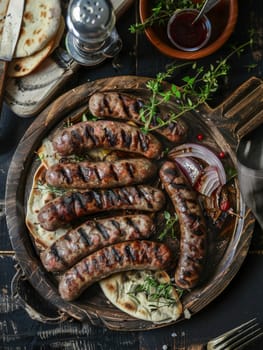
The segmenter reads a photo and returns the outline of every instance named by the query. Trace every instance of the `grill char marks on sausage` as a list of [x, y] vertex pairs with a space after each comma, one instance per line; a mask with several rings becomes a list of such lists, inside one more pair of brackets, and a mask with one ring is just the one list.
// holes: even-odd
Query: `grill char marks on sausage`
[[41, 261], [46, 269], [53, 272], [63, 271], [70, 267], [84, 257], [103, 247], [114, 243], [131, 240], [144, 239], [149, 237], [153, 230], [153, 223], [151, 218], [146, 215], [126, 215], [94, 220], [89, 220], [76, 228], [68, 231], [65, 235], [56, 240], [52, 245], [40, 254]]
[[60, 227], [64, 227], [69, 223], [78, 218], [97, 212], [112, 210], [124, 210], [122, 209], [149, 211], [153, 212], [158, 211], [162, 208], [165, 202], [165, 196], [162, 191], [153, 187], [144, 185], [139, 185], [137, 186], [130, 186], [104, 190], [102, 189], [94, 190], [89, 190], [82, 192], [73, 192], [67, 193], [49, 202], [41, 208], [38, 214], [38, 219], [40, 224], [45, 230], [54, 231]]
[[174, 206], [176, 212], [178, 216], [181, 234], [180, 241], [180, 254], [175, 274], [175, 281], [178, 286], [183, 289], [189, 289], [195, 287], [199, 282], [205, 265], [207, 254], [207, 230], [201, 207], [200, 207], [196, 193], [188, 183], [173, 162], [169, 161], [165, 162], [160, 170], [160, 178]]
[[113, 117], [125, 119], [131, 119], [135, 121], [139, 121], [139, 115], [140, 109], [144, 106], [144, 102], [138, 98], [134, 98], [126, 94], [122, 94], [115, 92], [97, 92], [92, 95], [89, 100], [89, 109], [92, 114], [97, 117]]
[[[91, 113], [95, 116], [99, 118], [105, 118], [109, 117], [114, 119], [131, 120], [140, 125], [142, 125], [140, 113], [141, 108], [146, 104], [139, 98], [134, 97], [116, 92], [97, 92], [92, 95], [89, 100], [89, 109]], [[185, 123], [181, 120], [174, 121], [156, 130], [156, 132], [160, 133], [165, 137], [172, 142], [180, 143], [185, 137], [187, 133], [187, 127]], [[158, 126], [158, 119], [160, 118], [165, 121], [169, 119], [169, 113], [159, 112], [153, 117], [151, 126]]]
[[59, 293], [64, 300], [70, 301], [79, 297], [84, 290], [94, 283], [114, 273], [123, 271], [148, 269], [149, 270], [157, 270], [166, 268], [171, 260], [171, 253], [169, 249], [165, 244], [144, 240], [137, 241], [139, 240], [119, 243], [105, 247], [86, 257], [64, 273], [59, 284]]
[[138, 127], [122, 122], [103, 120], [99, 120], [97, 121], [93, 121], [81, 122], [57, 132], [52, 141], [53, 147], [60, 155], [65, 156], [73, 154], [82, 154], [91, 149], [96, 148], [101, 148], [136, 153], [140, 154], [148, 158], [158, 158], [161, 156], [162, 146], [160, 142], [151, 134], [144, 134]]
[[130, 185], [142, 183], [155, 175], [156, 171], [156, 167], [153, 162], [145, 158], [140, 158], [136, 159], [118, 160], [110, 162], [105, 161], [101, 162], [92, 162], [86, 161], [75, 163], [60, 163], [52, 165], [47, 169], [45, 177], [47, 183], [50, 185], [63, 188], [74, 188], [78, 189], [95, 188], [110, 188]]

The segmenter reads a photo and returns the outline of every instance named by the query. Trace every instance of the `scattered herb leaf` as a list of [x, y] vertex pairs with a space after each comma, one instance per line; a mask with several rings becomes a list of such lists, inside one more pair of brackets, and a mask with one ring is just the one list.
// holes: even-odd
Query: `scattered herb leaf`
[[50, 184], [44, 184], [40, 181], [38, 181], [36, 190], [37, 189], [45, 193], [53, 193], [59, 196], [64, 194], [67, 191], [64, 189], [60, 189], [54, 186], [48, 185]]
[[165, 222], [163, 231], [162, 231], [158, 237], [159, 240], [163, 240], [169, 233], [172, 238], [175, 238], [176, 234], [174, 225], [178, 220], [178, 218], [176, 214], [175, 214], [172, 216], [169, 211], [164, 211], [164, 216]]

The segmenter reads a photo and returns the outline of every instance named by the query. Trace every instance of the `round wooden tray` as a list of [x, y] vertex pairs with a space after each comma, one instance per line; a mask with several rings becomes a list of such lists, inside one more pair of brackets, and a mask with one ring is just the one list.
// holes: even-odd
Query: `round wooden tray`
[[[87, 109], [89, 96], [97, 91], [115, 90], [142, 96], [146, 96], [148, 92], [145, 85], [149, 78], [130, 76], [103, 79], [82, 85], [65, 93], [43, 111], [30, 126], [18, 146], [12, 160], [8, 174], [6, 189], [6, 216], [10, 239], [18, 261], [26, 277], [42, 300], [46, 301], [62, 313], [81, 321], [87, 321], [94, 325], [106, 325], [109, 329], [120, 330], [147, 330], [168, 325], [154, 324], [150, 322], [136, 319], [122, 312], [108, 302], [97, 284], [91, 287], [77, 300], [73, 302], [65, 302], [58, 294], [56, 281], [51, 274], [46, 272], [39, 259], [25, 224], [25, 205], [27, 198], [26, 188], [32, 179], [32, 168], [36, 160], [35, 153], [44, 138], [65, 118], [81, 115]], [[261, 118], [258, 114], [256, 106], [260, 103], [258, 96], [262, 95], [262, 81], [253, 78], [244, 84], [226, 101], [215, 109], [211, 109], [205, 104], [201, 106], [200, 110], [188, 114], [186, 118], [192, 127], [191, 131], [193, 139], [201, 131], [205, 137], [204, 142], [223, 151], [227, 154], [227, 161], [231, 167], [236, 167], [235, 149], [240, 138], [259, 124]], [[235, 191], [236, 210], [241, 217], [231, 216], [229, 224], [218, 237], [217, 246], [217, 261], [214, 267], [213, 272], [205, 284], [186, 295], [182, 300], [184, 307], [194, 314], [201, 310], [219, 295], [228, 285], [239, 269], [247, 253], [254, 227], [254, 217], [246, 207], [241, 197], [237, 180], [233, 184]]]

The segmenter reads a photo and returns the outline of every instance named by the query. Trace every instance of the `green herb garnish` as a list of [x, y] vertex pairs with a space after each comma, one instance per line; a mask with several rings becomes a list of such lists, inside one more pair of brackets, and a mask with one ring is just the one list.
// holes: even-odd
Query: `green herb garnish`
[[171, 282], [167, 283], [160, 283], [157, 279], [152, 276], [147, 276], [143, 284], [136, 284], [128, 294], [129, 296], [139, 304], [140, 302], [137, 296], [140, 293], [144, 293], [149, 303], [149, 307], [151, 308], [151, 311], [154, 311], [161, 307], [169, 307], [177, 304], [179, 302], [173, 297], [172, 293], [174, 286]]
[[176, 214], [175, 214], [172, 216], [169, 211], [164, 211], [164, 216], [165, 222], [163, 231], [162, 231], [158, 237], [159, 240], [163, 240], [168, 234], [173, 238], [177, 237], [176, 236], [176, 233], [174, 225], [178, 220], [178, 218]]
[[61, 189], [54, 186], [52, 186], [48, 184], [43, 184], [40, 180], [39, 182], [38, 180], [36, 189], [42, 191], [44, 193], [53, 193], [58, 196], [59, 196], [63, 195], [66, 191], [65, 189]]
[[158, 0], [153, 3], [152, 12], [150, 16], [146, 19], [144, 23], [139, 22], [134, 24], [129, 27], [129, 31], [134, 34], [138, 32], [139, 33], [143, 32], [146, 28], [155, 25], [153, 24], [161, 25], [165, 24], [167, 21], [174, 13], [177, 9], [190, 8], [194, 8], [199, 9], [202, 5], [202, 3], [193, 3], [192, 0]]
[[86, 114], [88, 113], [83, 113], [81, 120], [82, 122], [89, 121], [94, 121], [98, 120], [98, 118], [90, 113]]
[[[142, 129], [145, 133], [158, 129], [175, 122], [176, 120], [187, 112], [197, 109], [202, 104], [208, 100], [214, 92], [216, 92], [219, 86], [219, 79], [223, 77], [227, 76], [230, 67], [227, 62], [233, 55], [242, 53], [245, 47], [252, 44], [252, 38], [249, 41], [235, 48], [223, 59], [216, 61], [216, 64], [210, 64], [207, 69], [203, 66], [198, 66], [196, 62], [191, 62], [180, 64], [172, 63], [165, 72], [159, 72], [156, 76], [156, 78], [148, 81], [146, 85], [151, 94], [148, 102], [140, 109], [140, 117], [143, 124]], [[194, 75], [183, 76], [182, 80], [183, 84], [179, 87], [172, 83], [167, 89], [164, 84], [167, 79], [172, 77], [173, 74], [177, 69], [190, 64]], [[159, 115], [156, 119], [159, 110], [159, 106], [170, 101], [171, 99], [175, 99], [178, 111], [174, 112], [171, 111], [167, 117], [163, 120]]]

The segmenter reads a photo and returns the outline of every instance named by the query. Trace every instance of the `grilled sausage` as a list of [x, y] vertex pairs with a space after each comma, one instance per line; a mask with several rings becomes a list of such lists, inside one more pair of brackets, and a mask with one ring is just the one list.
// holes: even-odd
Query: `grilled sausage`
[[194, 287], [199, 283], [205, 264], [207, 253], [207, 231], [201, 207], [199, 205], [196, 193], [186, 181], [173, 162], [167, 161], [163, 165], [160, 170], [160, 177], [165, 189], [170, 197], [174, 206], [176, 212], [178, 216], [181, 234], [180, 243], [180, 254], [177, 267], [175, 273], [175, 281], [178, 286], [183, 289], [189, 289]]
[[158, 158], [161, 156], [162, 146], [160, 142], [152, 135], [143, 133], [138, 127], [129, 125], [125, 123], [113, 121], [101, 120], [93, 121], [81, 122], [59, 131], [53, 138], [52, 143], [54, 148], [60, 155], [65, 156], [72, 154], [81, 154], [88, 150], [95, 148], [100, 148], [125, 151], [141, 154], [148, 158]]
[[150, 160], [143, 158], [138, 159], [118, 160], [110, 162], [105, 161], [97, 162], [92, 162], [86, 161], [75, 163], [61, 163], [55, 164], [48, 168], [45, 176], [46, 182], [50, 185], [58, 187], [67, 188], [85, 189], [86, 188], [110, 188], [124, 186], [141, 183], [153, 176], [156, 170], [156, 166]]
[[[117, 92], [97, 92], [92, 95], [89, 100], [89, 110], [94, 116], [103, 118], [108, 117], [127, 120], [131, 120], [135, 122], [140, 125], [142, 124], [140, 113], [141, 108], [144, 106], [144, 102], [140, 99], [125, 94], [121, 94]], [[160, 133], [169, 140], [173, 142], [178, 143], [182, 141], [185, 137], [187, 132], [187, 127], [185, 123], [181, 120], [174, 121], [163, 127], [156, 129], [156, 132]], [[169, 114], [162, 112], [163, 113], [158, 112], [153, 118], [151, 126], [153, 127], [158, 125], [157, 119], [160, 118], [165, 121], [169, 118]]]
[[144, 103], [141, 99], [129, 96], [129, 95], [116, 92], [96, 92], [90, 97], [89, 102], [89, 109], [92, 114], [97, 117], [108, 117], [124, 119], [130, 119], [136, 121], [140, 121], [140, 109], [144, 107]]
[[49, 271], [55, 272], [62, 271], [72, 266], [77, 262], [84, 257], [105, 246], [115, 243], [124, 241], [148, 238], [153, 230], [153, 223], [151, 218], [146, 215], [127, 215], [123, 216], [119, 216], [102, 219], [85, 221], [86, 222], [74, 229], [70, 230], [56, 241], [48, 248], [39, 255], [45, 268]]
[[56, 198], [45, 205], [41, 208], [38, 214], [38, 220], [40, 224], [45, 230], [52, 231], [65, 226], [71, 221], [89, 214], [104, 211], [126, 209], [148, 211], [158, 211], [163, 207], [165, 200], [164, 193], [160, 190], [150, 186], [139, 185], [137, 186], [123, 187], [105, 190], [90, 190], [83, 192], [71, 192]]
[[69, 270], [65, 272], [60, 281], [59, 286], [59, 292], [62, 298], [68, 301], [78, 298], [84, 290], [94, 283], [114, 273], [123, 271], [148, 269], [149, 270], [158, 270], [167, 267], [171, 259], [171, 253], [169, 249], [165, 244], [142, 240], [143, 241], [133, 241], [118, 243], [101, 249], [83, 259]]

